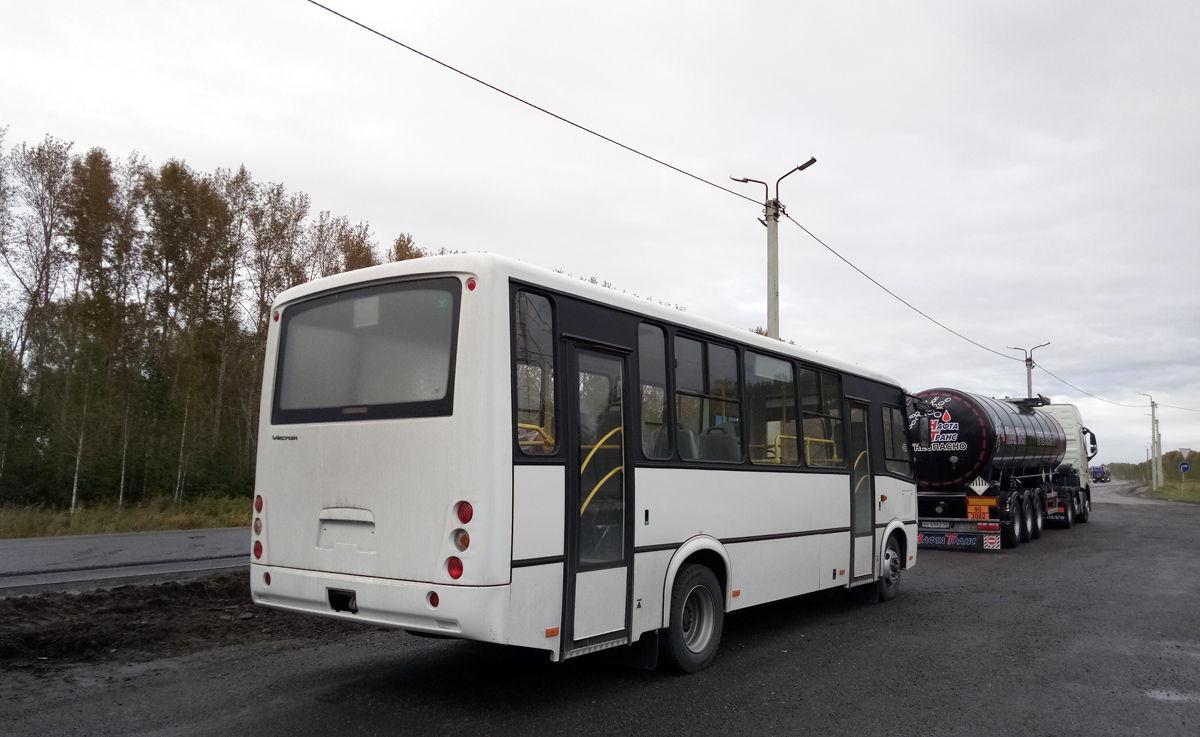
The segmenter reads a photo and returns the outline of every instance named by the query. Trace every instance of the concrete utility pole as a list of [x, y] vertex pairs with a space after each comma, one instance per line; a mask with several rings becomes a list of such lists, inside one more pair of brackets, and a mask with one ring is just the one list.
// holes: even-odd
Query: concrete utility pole
[[1012, 347], [1008, 347], [1009, 350], [1022, 351], [1025, 356], [1024, 362], [1027, 370], [1027, 398], [1033, 399], [1032, 380], [1032, 369], [1035, 365], [1032, 357], [1033, 351], [1038, 348], [1047, 346], [1051, 343], [1049, 342], [1028, 349]]
[[778, 255], [778, 222], [780, 217], [786, 214], [785, 208], [778, 198], [780, 182], [792, 173], [804, 170], [816, 162], [816, 158], [811, 158], [808, 162], [796, 167], [779, 178], [776, 183], [774, 199], [770, 195], [770, 189], [767, 183], [759, 180], [731, 177], [732, 180], [741, 183], [754, 183], [763, 184], [765, 191], [764, 213], [765, 219], [760, 220], [767, 228], [767, 337], [780, 340], [779, 323], [779, 278]]
[[1152, 420], [1151, 435], [1151, 462], [1150, 466], [1151, 476], [1151, 487], [1154, 491], [1162, 486], [1161, 445], [1161, 438], [1156, 411], [1157, 405], [1152, 396], [1144, 393], [1138, 393], [1151, 399], [1151, 416]]

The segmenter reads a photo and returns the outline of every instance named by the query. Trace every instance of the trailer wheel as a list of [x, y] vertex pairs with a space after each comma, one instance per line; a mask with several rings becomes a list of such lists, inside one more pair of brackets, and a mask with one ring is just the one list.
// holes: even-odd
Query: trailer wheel
[[1074, 492], [1064, 496], [1062, 503], [1064, 510], [1064, 517], [1060, 525], [1065, 529], [1072, 529], [1075, 519], [1075, 512], [1076, 506]]
[[889, 537], [884, 550], [881, 565], [881, 573], [878, 583], [878, 601], [888, 601], [894, 599], [899, 589], [902, 564], [903, 559], [900, 552], [900, 546], [894, 534]]
[[1021, 533], [1023, 525], [1021, 510], [1021, 506], [1019, 502], [1014, 501], [1009, 503], [1012, 505], [1012, 518], [1011, 523], [1007, 528], [1002, 525], [1001, 534], [1001, 543], [1003, 548], [1016, 548], [1021, 541]]
[[1091, 510], [1090, 493], [1085, 490], [1081, 492], [1079, 500], [1079, 513], [1076, 518], [1076, 521], [1080, 523], [1087, 523], [1089, 519]]
[[688, 564], [679, 570], [672, 588], [670, 623], [662, 651], [671, 669], [686, 673], [694, 673], [709, 666], [714, 658], [719, 645], [723, 626], [723, 597], [720, 585], [712, 571], [704, 565]]
[[1022, 519], [1022, 523], [1020, 527], [1020, 541], [1024, 543], [1030, 541], [1032, 537], [1033, 514], [1032, 505], [1028, 496], [1022, 496], [1020, 506]]
[[1045, 523], [1045, 505], [1043, 497], [1039, 494], [1035, 494], [1031, 499], [1032, 511], [1030, 539], [1039, 539], [1042, 535]]

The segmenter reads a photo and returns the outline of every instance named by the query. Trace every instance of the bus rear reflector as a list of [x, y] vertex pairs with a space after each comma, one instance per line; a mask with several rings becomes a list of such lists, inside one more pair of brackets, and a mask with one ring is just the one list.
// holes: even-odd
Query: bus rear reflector
[[461, 523], [465, 525], [470, 522], [473, 517], [473, 510], [472, 506], [469, 502], [463, 501], [457, 505], [457, 516]]
[[447, 570], [450, 577], [455, 580], [459, 579], [463, 572], [463, 565], [461, 559], [451, 556], [447, 562]]
[[466, 285], [469, 291], [474, 291], [477, 284], [476, 280], [472, 277], [471, 277], [466, 280]]
[[263, 551], [263, 547], [261, 541], [254, 541], [253, 552], [256, 559], [260, 559]]
[[1001, 529], [999, 523], [984, 523], [980, 522], [982, 523], [977, 523], [977, 530], [984, 530], [997, 531]]
[[428, 603], [431, 608], [437, 608], [439, 604], [439, 595], [435, 592], [429, 592], [427, 599]]
[[264, 581], [265, 585], [269, 586], [271, 583], [271, 576], [269, 572], [264, 572]]

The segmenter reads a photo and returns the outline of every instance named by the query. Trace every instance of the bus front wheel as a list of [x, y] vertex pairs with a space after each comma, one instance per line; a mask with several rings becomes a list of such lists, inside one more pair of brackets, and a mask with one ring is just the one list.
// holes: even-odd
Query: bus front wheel
[[720, 641], [723, 625], [723, 610], [724, 598], [717, 578], [707, 566], [690, 564], [681, 568], [676, 577], [672, 589], [670, 621], [664, 644], [664, 656], [673, 669], [685, 673], [693, 673], [708, 667], [714, 658]]
[[899, 589], [901, 569], [903, 561], [896, 536], [892, 535], [888, 539], [881, 562], [881, 574], [878, 583], [879, 601], [889, 601], [895, 597]]

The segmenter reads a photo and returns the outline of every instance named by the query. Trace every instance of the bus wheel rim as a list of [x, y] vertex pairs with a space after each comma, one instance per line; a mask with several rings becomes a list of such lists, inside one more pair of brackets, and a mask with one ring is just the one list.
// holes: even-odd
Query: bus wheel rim
[[898, 581], [900, 573], [900, 561], [899, 556], [893, 547], [888, 546], [885, 552], [885, 578], [887, 587], [891, 589]]
[[713, 599], [708, 589], [701, 585], [696, 585], [688, 592], [684, 603], [681, 621], [681, 633], [686, 647], [693, 653], [701, 653], [707, 648], [712, 639], [715, 616], [715, 608]]

